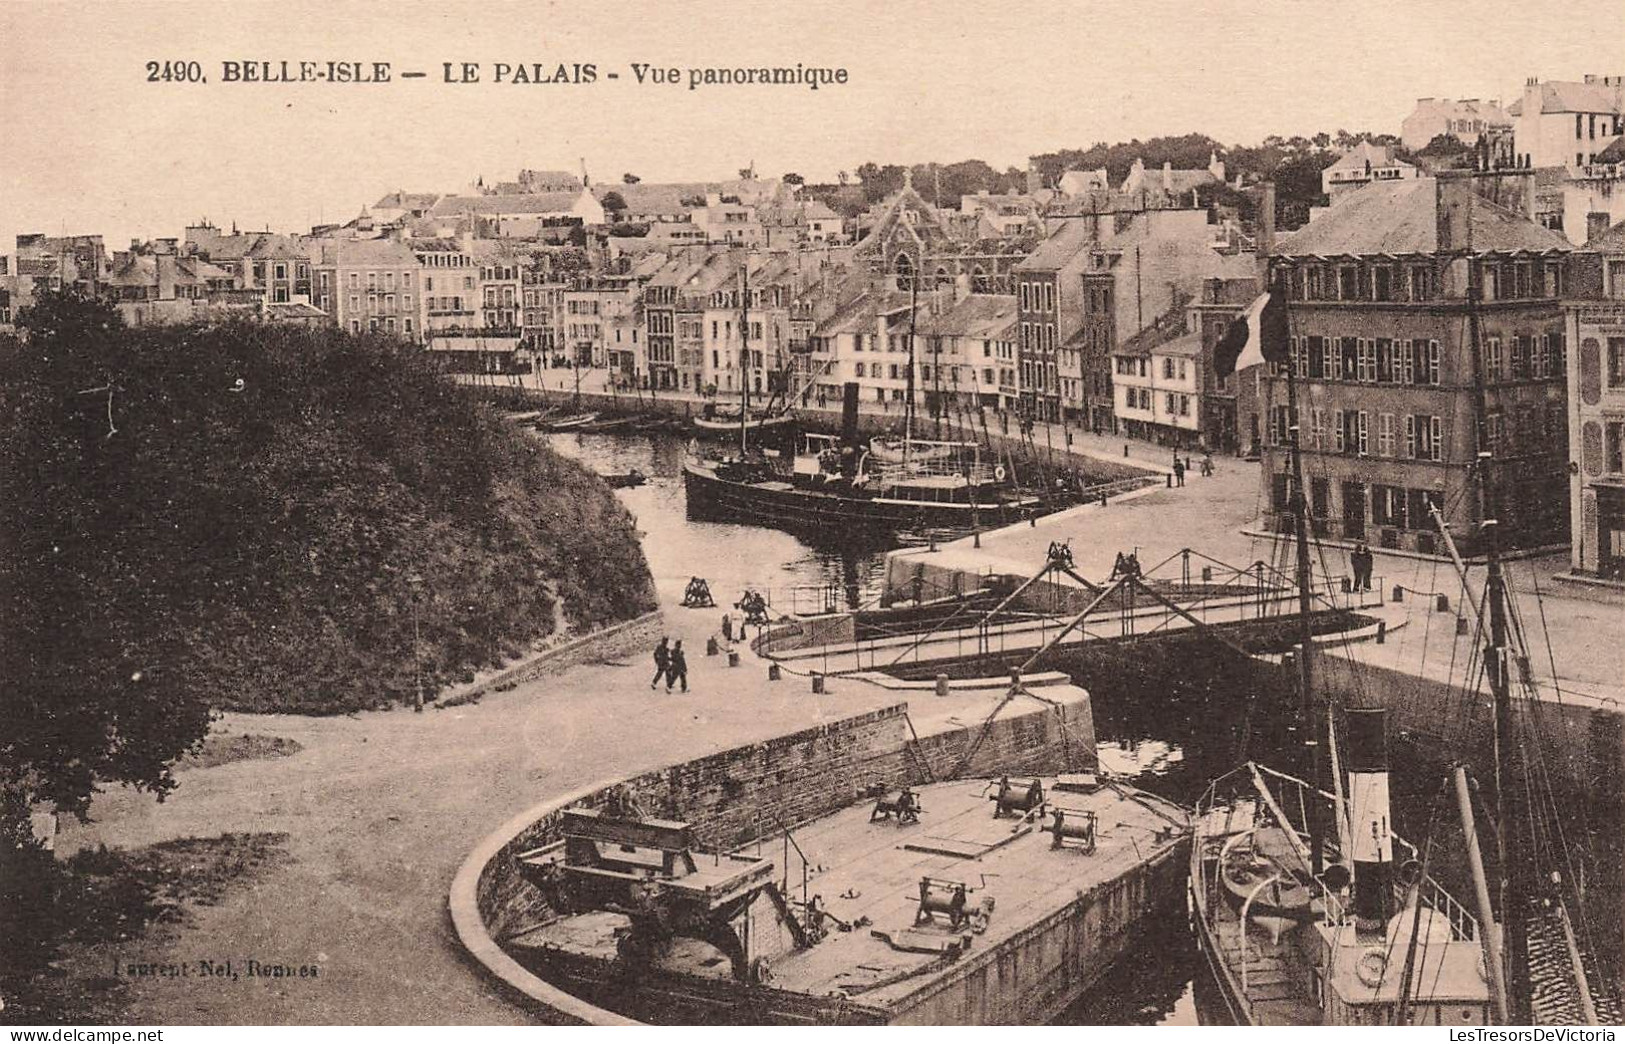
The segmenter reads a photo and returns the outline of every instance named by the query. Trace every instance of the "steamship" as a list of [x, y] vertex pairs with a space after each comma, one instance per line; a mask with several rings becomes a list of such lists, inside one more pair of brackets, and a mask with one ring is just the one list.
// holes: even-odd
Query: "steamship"
[[750, 453], [723, 460], [692, 459], [684, 464], [683, 472], [690, 518], [755, 523], [801, 532], [880, 536], [906, 531], [944, 531], [959, 534], [1015, 522], [1055, 510], [1065, 502], [1060, 498], [1023, 491], [1011, 481], [1004, 465], [984, 463], [977, 443], [912, 440], [897, 460], [883, 460], [856, 436], [856, 385], [849, 385], [842, 436], [804, 434], [799, 452], [771, 457]]

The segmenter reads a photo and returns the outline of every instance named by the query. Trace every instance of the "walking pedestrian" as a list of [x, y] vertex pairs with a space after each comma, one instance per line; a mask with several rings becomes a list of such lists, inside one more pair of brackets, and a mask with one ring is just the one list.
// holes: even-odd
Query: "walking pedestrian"
[[668, 637], [662, 635], [653, 652], [653, 657], [656, 668], [656, 672], [649, 688], [653, 691], [666, 675], [670, 664], [670, 651], [668, 647]]
[[1176, 487], [1177, 486], [1183, 487], [1185, 483], [1185, 464], [1176, 456], [1173, 466]]
[[670, 694], [673, 683], [680, 683], [682, 692], [687, 693], [687, 670], [686, 657], [682, 647], [682, 642], [679, 638], [671, 648], [667, 679], [666, 691]]

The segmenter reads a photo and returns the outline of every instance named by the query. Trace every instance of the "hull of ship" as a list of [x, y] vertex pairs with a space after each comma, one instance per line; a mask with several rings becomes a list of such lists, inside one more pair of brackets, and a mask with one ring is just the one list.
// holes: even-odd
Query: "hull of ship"
[[664, 1025], [1042, 1025], [1052, 1021], [1109, 978], [1116, 962], [1184, 911], [1188, 838], [1132, 865], [1111, 879], [1080, 890], [1076, 898], [1034, 918], [1010, 938], [958, 961], [953, 974], [888, 1004], [865, 1004], [860, 997], [815, 996], [784, 989], [644, 967], [632, 969], [615, 962], [557, 952], [526, 954], [522, 961], [535, 972], [573, 994], [636, 1019]]
[[[737, 417], [732, 419], [699, 417], [692, 421], [697, 434], [703, 437], [720, 439], [737, 438], [741, 429], [741, 423]], [[780, 430], [794, 423], [794, 418], [788, 415], [774, 416], [750, 420], [746, 430], [751, 434], [758, 434]]]
[[945, 529], [968, 531], [1020, 520], [1021, 508], [1012, 504], [974, 505], [967, 503], [922, 502], [900, 499], [851, 497], [796, 488], [766, 488], [753, 484], [726, 480], [691, 466], [685, 466], [684, 475], [689, 515], [696, 518], [744, 522], [802, 531], [890, 533], [913, 529]]

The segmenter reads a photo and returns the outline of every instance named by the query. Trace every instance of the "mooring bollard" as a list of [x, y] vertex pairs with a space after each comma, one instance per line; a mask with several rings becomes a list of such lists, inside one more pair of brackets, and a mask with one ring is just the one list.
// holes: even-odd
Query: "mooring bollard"
[[1173, 487], [1173, 475], [1170, 473], [1165, 476], [1166, 484], [1167, 489]]
[[1440, 594], [1436, 598], [1436, 611], [1441, 612], [1450, 612], [1450, 601], [1448, 595]]
[[707, 641], [706, 652], [706, 656], [715, 656], [719, 654], [719, 646], [715, 637], [708, 637]]
[[781, 680], [781, 669], [780, 665], [776, 663], [771, 663], [768, 668], [768, 681], [775, 682]]
[[1211, 582], [1213, 577], [1213, 570], [1211, 566], [1203, 566], [1202, 568], [1201, 577], [1203, 582]]
[[1379, 621], [1375, 639], [1376, 643], [1380, 645], [1385, 643], [1387, 625], [1386, 621]]
[[935, 694], [938, 696], [947, 696], [949, 692], [949, 678], [947, 674], [938, 673], [935, 677]]
[[814, 694], [823, 694], [825, 691], [825, 675], [815, 672], [811, 674], [811, 689]]
[[731, 668], [740, 666], [740, 657], [737, 650], [729, 650], [727, 656], [728, 666]]
[[1468, 633], [1468, 622], [1466, 616], [1456, 616], [1456, 633], [1459, 635], [1464, 635]]
[[1012, 686], [1021, 686], [1022, 676], [1020, 668], [1012, 668], [1010, 671], [1010, 679]]
[[1351, 578], [1347, 576], [1342, 576], [1340, 579], [1341, 592], [1346, 594], [1352, 592], [1352, 583]]
[[1397, 603], [1403, 602], [1404, 589], [1401, 585], [1395, 584], [1392, 590], [1392, 602]]

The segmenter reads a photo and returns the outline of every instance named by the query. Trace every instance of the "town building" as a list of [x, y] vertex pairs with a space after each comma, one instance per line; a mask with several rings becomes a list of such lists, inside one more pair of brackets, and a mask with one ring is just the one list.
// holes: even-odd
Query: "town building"
[[1194, 194], [1202, 188], [1225, 183], [1226, 164], [1215, 155], [1210, 153], [1210, 162], [1207, 168], [1199, 170], [1174, 169], [1169, 161], [1159, 170], [1147, 170], [1142, 158], [1137, 158], [1118, 191], [1135, 202], [1139, 209], [1167, 206], [1194, 206]]
[[101, 284], [127, 323], [133, 326], [174, 323], [260, 314], [261, 297], [258, 291], [238, 289], [233, 273], [196, 257], [186, 257], [167, 250], [160, 253], [138, 254], [130, 252], [116, 252], [113, 264]]
[[559, 226], [603, 224], [607, 218], [598, 198], [587, 189], [579, 187], [573, 190], [507, 195], [450, 195], [440, 198], [429, 211], [428, 218], [441, 220], [467, 218], [478, 221], [477, 233], [485, 236], [534, 239]]
[[1176, 449], [1198, 448], [1211, 452], [1234, 452], [1239, 448], [1237, 399], [1238, 381], [1234, 374], [1218, 375], [1214, 363], [1214, 350], [1233, 321], [1259, 294], [1256, 278], [1204, 279], [1199, 298], [1182, 295], [1172, 308], [1143, 331], [1129, 338], [1112, 354], [1113, 386], [1120, 429], [1132, 437], [1152, 439]]
[[1082, 326], [1084, 289], [1082, 277], [1090, 260], [1089, 248], [1098, 240], [1098, 224], [1085, 218], [1064, 220], [1015, 270], [1018, 311], [1017, 357], [1024, 412], [1031, 417], [1052, 422], [1062, 418], [1063, 399], [1073, 405], [1081, 401], [1082, 391], [1071, 382], [1081, 381], [1081, 373], [1061, 374], [1061, 345], [1069, 343]]
[[1595, 162], [1596, 156], [1625, 132], [1625, 77], [1588, 75], [1580, 82], [1527, 80], [1522, 97], [1508, 106], [1507, 113], [1513, 119], [1514, 149], [1518, 165], [1526, 168], [1579, 167]]
[[1571, 564], [1576, 573], [1625, 583], [1625, 224], [1619, 224], [1587, 245], [1596, 258], [1588, 287], [1576, 287], [1576, 299], [1566, 302], [1566, 343], [1571, 345], [1574, 357], [1568, 371], [1569, 496], [1571, 527]]
[[[372, 332], [387, 333], [409, 340], [420, 340], [425, 330], [431, 292], [437, 306], [448, 298], [451, 280], [441, 275], [441, 286], [431, 287], [429, 275], [412, 248], [397, 240], [320, 240], [320, 255], [313, 262], [315, 305], [330, 316], [341, 328], [353, 333]], [[466, 300], [460, 292], [456, 297], [459, 302]], [[419, 281], [420, 271], [423, 275], [421, 295]]]
[[1484, 135], [1511, 128], [1513, 122], [1495, 98], [1484, 102], [1475, 98], [1458, 100], [1428, 97], [1418, 99], [1414, 109], [1401, 123], [1400, 140], [1406, 149], [1415, 152], [1425, 148], [1438, 136], [1447, 135], [1469, 146], [1476, 146]]
[[969, 293], [969, 281], [963, 277], [950, 288], [934, 290], [926, 303], [925, 314], [918, 319], [917, 352], [920, 385], [927, 415], [963, 425], [970, 423], [975, 408], [1016, 409], [1019, 401], [1016, 338], [1019, 326], [1016, 296]]
[[[1539, 547], [1568, 538], [1564, 320], [1560, 303], [1569, 279], [1569, 244], [1556, 234], [1477, 196], [1469, 176], [1373, 183], [1282, 240], [1274, 255], [1275, 271], [1288, 287], [1292, 367], [1298, 375], [1298, 418], [1313, 527], [1322, 536], [1426, 553], [1440, 549], [1429, 506], [1440, 510], [1465, 553], [1477, 551], [1482, 539], [1474, 470], [1481, 449], [1491, 455], [1494, 483], [1502, 491], [1500, 522], [1505, 547]], [[1286, 527], [1290, 464], [1286, 374], [1261, 374], [1263, 492], [1272, 524]], [[1470, 322], [1469, 277], [1483, 288], [1476, 323]], [[1476, 408], [1480, 381], [1485, 404], [1481, 439]], [[1470, 328], [1480, 330], [1476, 361]]]
[[1347, 151], [1321, 173], [1322, 191], [1329, 196], [1333, 204], [1348, 194], [1374, 182], [1394, 181], [1417, 177], [1420, 173], [1415, 166], [1397, 157], [1393, 148], [1363, 140]]

